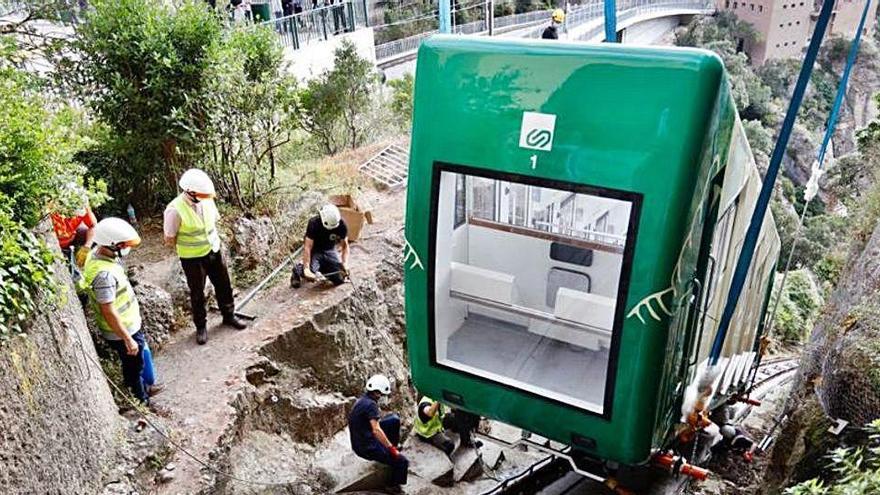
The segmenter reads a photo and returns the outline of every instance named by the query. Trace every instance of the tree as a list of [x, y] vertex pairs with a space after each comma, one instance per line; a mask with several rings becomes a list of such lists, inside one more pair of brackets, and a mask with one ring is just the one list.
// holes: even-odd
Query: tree
[[173, 193], [178, 172], [195, 164], [195, 152], [198, 148], [197, 136], [206, 124], [205, 89], [208, 85], [216, 52], [222, 42], [221, 21], [202, 1], [187, 0], [172, 8], [160, 0], [97, 0], [91, 3], [93, 8], [79, 27], [72, 49], [73, 55], [63, 67], [66, 81], [110, 131], [106, 136], [111, 140], [96, 150], [112, 154], [104, 162], [124, 165], [95, 171], [107, 175], [113, 194], [147, 207], [154, 206], [159, 196]]
[[403, 78], [389, 81], [388, 84], [392, 90], [392, 95], [390, 105], [393, 116], [399, 126], [408, 131], [411, 125], [412, 120], [414, 89], [414, 78], [411, 73], [406, 73]]
[[199, 137], [203, 144], [205, 167], [216, 177], [221, 194], [241, 207], [246, 209], [254, 207], [260, 197], [273, 192], [278, 167], [277, 150], [289, 142], [296, 123], [296, 80], [282, 71], [282, 53], [274, 32], [267, 28], [261, 29], [238, 30], [231, 33], [212, 66], [213, 75], [207, 90], [206, 127]]
[[[73, 194], [74, 189], [82, 190], [84, 169], [73, 162], [72, 157], [81, 143], [78, 133], [82, 116], [60, 102], [49, 100], [40, 93], [41, 87], [31, 74], [18, 70], [6, 56], [16, 56], [15, 51], [0, 52], [0, 342], [25, 330], [28, 319], [37, 308], [42, 296], [53, 293], [55, 285], [52, 275], [53, 254], [31, 231], [51, 211], [63, 211], [81, 207], [82, 194]], [[104, 198], [100, 184], [94, 184], [98, 189], [90, 198], [96, 207]]]
[[335, 153], [346, 147], [354, 149], [363, 144], [366, 139], [370, 121], [372, 100], [376, 93], [378, 82], [371, 63], [358, 55], [356, 48], [351, 42], [345, 40], [335, 52], [334, 67], [308, 82], [299, 95], [300, 126], [316, 140], [323, 151], [329, 154]]

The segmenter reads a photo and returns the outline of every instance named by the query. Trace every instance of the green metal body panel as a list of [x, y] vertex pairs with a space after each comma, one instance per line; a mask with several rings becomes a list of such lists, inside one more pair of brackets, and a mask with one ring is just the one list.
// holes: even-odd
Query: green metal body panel
[[[413, 381], [421, 393], [441, 399], [445, 390], [461, 395], [464, 409], [526, 429], [570, 445], [574, 433], [596, 440], [591, 455], [628, 464], [644, 463], [678, 417], [672, 412], [680, 379], [673, 375], [680, 369], [687, 336], [684, 311], [688, 282], [695, 271], [705, 200], [711, 179], [723, 165], [735, 116], [720, 59], [706, 51], [481, 39], [439, 36], [423, 42], [418, 55], [406, 222], [406, 314], [409, 356]], [[629, 285], [624, 307], [618, 307], [611, 363], [614, 378], [611, 407], [602, 416], [544, 400], [523, 392], [432, 365], [429, 349], [429, 328], [434, 311], [428, 305], [431, 229], [432, 173], [435, 161], [632, 192], [642, 196], [631, 266], [623, 268]], [[544, 152], [519, 148], [520, 127], [524, 110], [557, 115], [552, 151]], [[533, 170], [531, 155], [538, 156]]]

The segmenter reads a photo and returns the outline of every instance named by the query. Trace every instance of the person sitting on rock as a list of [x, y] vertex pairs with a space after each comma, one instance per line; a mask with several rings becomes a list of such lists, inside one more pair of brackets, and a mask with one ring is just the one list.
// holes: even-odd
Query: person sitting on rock
[[400, 417], [396, 414], [380, 415], [379, 402], [386, 403], [391, 392], [390, 379], [378, 373], [367, 380], [365, 393], [356, 402], [349, 416], [349, 428], [352, 450], [359, 457], [391, 466], [391, 477], [387, 488], [390, 493], [402, 493], [401, 485], [406, 484], [409, 461], [397, 450], [400, 439]]
[[301, 286], [302, 278], [311, 281], [327, 279], [336, 286], [343, 284], [348, 273], [347, 263], [349, 252], [348, 229], [337, 207], [331, 204], [326, 204], [320, 210], [319, 214], [311, 218], [308, 223], [304, 241], [302, 262], [295, 265], [291, 278], [291, 286], [296, 289]]
[[468, 447], [481, 446], [480, 441], [474, 442], [471, 437], [472, 432], [479, 422], [479, 418], [463, 411], [450, 411], [445, 405], [424, 395], [420, 400], [417, 407], [417, 414], [414, 421], [414, 430], [418, 438], [433, 445], [446, 453], [450, 457], [455, 449], [455, 442], [446, 430], [451, 430], [458, 434], [464, 446]]

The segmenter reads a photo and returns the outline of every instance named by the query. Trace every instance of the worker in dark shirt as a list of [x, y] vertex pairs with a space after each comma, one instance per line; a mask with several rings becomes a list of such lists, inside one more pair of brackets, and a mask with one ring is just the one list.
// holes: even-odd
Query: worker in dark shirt
[[300, 288], [303, 278], [312, 281], [321, 281], [325, 279], [338, 286], [344, 282], [348, 272], [347, 262], [349, 253], [348, 230], [336, 205], [328, 204], [321, 208], [319, 215], [311, 218], [308, 223], [303, 248], [303, 260], [295, 266], [291, 278], [291, 287]]
[[407, 483], [408, 460], [397, 450], [400, 439], [400, 417], [395, 414], [389, 414], [383, 417], [380, 414], [379, 401], [386, 401], [391, 392], [390, 380], [383, 375], [374, 375], [366, 382], [366, 393], [357, 400], [349, 416], [349, 428], [351, 445], [355, 454], [362, 458], [391, 466], [391, 476], [387, 489], [390, 493], [402, 493], [401, 485]]
[[559, 38], [558, 31], [558, 26], [564, 22], [565, 14], [562, 9], [555, 9], [552, 14], [551, 19], [551, 23], [543, 32], [541, 38], [544, 39], [551, 39], [556, 40]]

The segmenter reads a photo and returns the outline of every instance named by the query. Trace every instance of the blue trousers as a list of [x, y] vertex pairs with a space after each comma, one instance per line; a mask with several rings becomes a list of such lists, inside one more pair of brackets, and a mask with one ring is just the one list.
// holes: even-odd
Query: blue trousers
[[136, 399], [144, 403], [149, 402], [142, 376], [144, 369], [144, 349], [146, 346], [144, 331], [139, 331], [131, 336], [138, 345], [138, 352], [134, 355], [128, 355], [126, 349], [125, 343], [121, 340], [107, 340], [108, 344], [116, 351], [121, 360], [124, 382]]
[[[409, 463], [405, 456], [401, 455], [394, 459], [389, 450], [377, 441], [363, 449], [356, 449], [355, 452], [359, 457], [390, 466], [391, 470], [391, 475], [390, 484], [395, 485], [399, 485], [406, 484]], [[400, 440], [400, 417], [396, 414], [390, 414], [380, 419], [379, 424], [389, 441], [394, 445], [398, 445]]]

